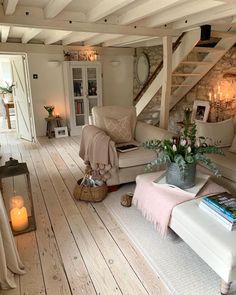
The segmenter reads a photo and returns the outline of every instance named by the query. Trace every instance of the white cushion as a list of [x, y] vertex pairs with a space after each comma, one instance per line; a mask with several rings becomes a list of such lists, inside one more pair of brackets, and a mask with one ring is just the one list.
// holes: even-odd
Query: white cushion
[[215, 272], [219, 275], [227, 282], [231, 281], [236, 279], [236, 231], [229, 231], [198, 207], [198, 203], [200, 199], [196, 200], [190, 201], [181, 204], [175, 207], [172, 212], [172, 216], [170, 226], [204, 261], [210, 265]]
[[219, 122], [214, 123], [210, 123], [206, 122], [196, 121], [197, 129], [197, 137], [202, 136], [206, 138], [207, 145], [208, 144], [213, 145], [213, 144], [218, 146], [220, 147], [224, 147], [231, 146], [234, 136], [234, 122], [233, 118], [230, 118], [230, 119]]
[[134, 137], [134, 133], [137, 119], [136, 116], [136, 110], [134, 106], [125, 106], [127, 107], [119, 106], [103, 106], [99, 107], [97, 106], [92, 108], [92, 113], [93, 119], [95, 126], [96, 126], [105, 131], [106, 131], [106, 127], [105, 125], [104, 118], [107, 117], [112, 118], [118, 120], [127, 116], [131, 117], [130, 118], [131, 129], [132, 133], [132, 137]]
[[[144, 165], [149, 163], [156, 158], [156, 154], [154, 151], [143, 148], [145, 147], [139, 146], [140, 147], [136, 150], [134, 150], [127, 152], [121, 153], [123, 152], [118, 152], [118, 162], [119, 168], [131, 167], [135, 166]], [[138, 145], [140, 145], [140, 144], [136, 142], [131, 142]]]

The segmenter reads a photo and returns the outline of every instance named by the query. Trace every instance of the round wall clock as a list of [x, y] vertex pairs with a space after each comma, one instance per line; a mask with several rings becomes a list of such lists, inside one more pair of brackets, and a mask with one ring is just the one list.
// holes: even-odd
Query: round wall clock
[[136, 77], [138, 81], [140, 84], [144, 84], [146, 81], [149, 75], [150, 70], [150, 66], [148, 57], [145, 53], [141, 53], [137, 58], [135, 67]]

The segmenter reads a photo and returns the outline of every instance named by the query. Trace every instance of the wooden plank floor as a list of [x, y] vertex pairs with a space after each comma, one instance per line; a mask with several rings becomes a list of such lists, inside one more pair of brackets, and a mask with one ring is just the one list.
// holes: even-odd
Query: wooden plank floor
[[[6, 291], [0, 291], [0, 295], [29, 295], [46, 294], [51, 295], [72, 294], [77, 295], [84, 294], [91, 295], [96, 294], [107, 295], [118, 294], [145, 295], [149, 294], [162, 295], [169, 294], [158, 276], [147, 263], [142, 255], [121, 229], [115, 220], [102, 203], [96, 204], [75, 201], [72, 196], [76, 181], [83, 176], [84, 164], [78, 154], [79, 150], [79, 137], [72, 137], [57, 139], [48, 139], [44, 137], [38, 139], [38, 143], [31, 143], [16, 139], [15, 133], [0, 133], [1, 153], [2, 153], [1, 166], [11, 157], [27, 163], [30, 172], [37, 226], [37, 231], [16, 237], [17, 246], [26, 269], [26, 275], [16, 277], [17, 288]], [[4, 197], [5, 201], [13, 194], [13, 190], [22, 190], [22, 180], [16, 179], [7, 179], [3, 181]]]

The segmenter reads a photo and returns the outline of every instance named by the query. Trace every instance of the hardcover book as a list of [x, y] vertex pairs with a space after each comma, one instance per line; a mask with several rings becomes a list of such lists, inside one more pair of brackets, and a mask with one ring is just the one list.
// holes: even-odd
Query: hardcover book
[[231, 231], [235, 229], [236, 227], [236, 220], [235, 222], [231, 222], [226, 218], [222, 212], [221, 213], [216, 211], [211, 207], [207, 206], [209, 205], [207, 204], [202, 201], [199, 204], [199, 208], [200, 208], [210, 216], [214, 219], [220, 223], [226, 228]]
[[212, 208], [215, 208], [219, 210], [229, 217], [232, 221], [236, 220], [236, 197], [231, 194], [227, 192], [222, 192], [224, 193], [220, 193], [204, 197], [203, 200], [205, 203], [209, 203], [209, 206], [210, 204]]

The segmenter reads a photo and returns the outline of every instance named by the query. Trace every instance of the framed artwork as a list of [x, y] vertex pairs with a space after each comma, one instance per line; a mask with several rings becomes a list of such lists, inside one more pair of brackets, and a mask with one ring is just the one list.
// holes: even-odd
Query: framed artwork
[[55, 137], [57, 138], [66, 137], [68, 136], [68, 129], [65, 125], [65, 127], [55, 127], [54, 129], [55, 133]]
[[201, 121], [205, 122], [207, 121], [210, 109], [210, 106], [209, 101], [195, 100], [194, 102], [192, 114], [192, 122], [198, 120], [196, 121]]

